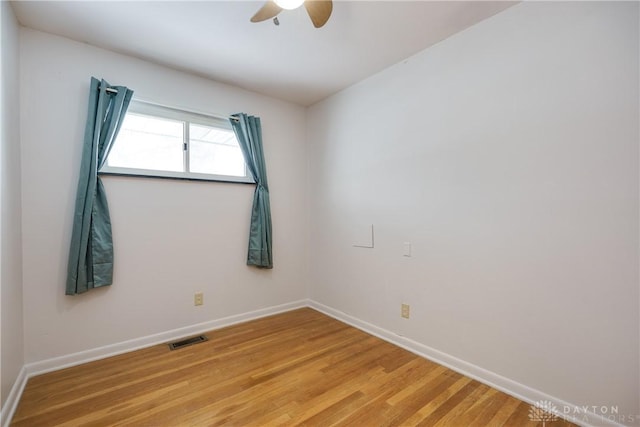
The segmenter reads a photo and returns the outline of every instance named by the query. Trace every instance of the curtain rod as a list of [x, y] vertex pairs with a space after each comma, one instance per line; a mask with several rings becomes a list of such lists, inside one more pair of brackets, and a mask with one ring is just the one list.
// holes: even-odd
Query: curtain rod
[[[223, 117], [213, 116], [211, 117], [224, 118], [229, 119], [234, 121], [238, 121], [240, 120], [236, 117], [231, 116]], [[118, 93], [118, 90], [113, 88], [106, 88], [106, 92], [113, 93]], [[98, 86], [98, 89], [100, 89], [100, 86]]]

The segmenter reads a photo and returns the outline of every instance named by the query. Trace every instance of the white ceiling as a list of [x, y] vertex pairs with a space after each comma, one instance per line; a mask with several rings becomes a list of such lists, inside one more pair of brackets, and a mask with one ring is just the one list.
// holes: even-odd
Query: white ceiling
[[279, 13], [280, 26], [275, 26], [272, 21], [250, 24], [249, 19], [263, 2], [234, 1], [16, 1], [12, 3], [17, 17], [22, 25], [130, 55], [306, 106], [314, 103], [426, 48], [441, 40], [505, 9], [514, 3], [501, 1], [335, 1], [332, 17], [322, 29], [315, 29], [303, 8]]

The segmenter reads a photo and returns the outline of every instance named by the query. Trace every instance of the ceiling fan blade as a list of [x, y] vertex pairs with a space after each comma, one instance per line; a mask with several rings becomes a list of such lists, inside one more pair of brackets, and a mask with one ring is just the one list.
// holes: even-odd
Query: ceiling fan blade
[[306, 0], [304, 5], [313, 23], [314, 27], [319, 28], [323, 26], [328, 20], [331, 15], [332, 11], [332, 0]]
[[282, 10], [282, 8], [278, 6], [274, 1], [268, 0], [256, 13], [250, 20], [252, 22], [259, 22], [267, 20], [273, 18], [279, 14]]

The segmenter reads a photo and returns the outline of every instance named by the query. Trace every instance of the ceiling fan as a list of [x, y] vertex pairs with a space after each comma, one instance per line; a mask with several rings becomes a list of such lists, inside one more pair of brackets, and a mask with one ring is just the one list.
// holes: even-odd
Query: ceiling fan
[[325, 25], [332, 13], [332, 0], [268, 0], [251, 19], [251, 22], [259, 22], [274, 18], [277, 21], [277, 16], [283, 9], [290, 10], [298, 8], [303, 4], [315, 28], [319, 28]]

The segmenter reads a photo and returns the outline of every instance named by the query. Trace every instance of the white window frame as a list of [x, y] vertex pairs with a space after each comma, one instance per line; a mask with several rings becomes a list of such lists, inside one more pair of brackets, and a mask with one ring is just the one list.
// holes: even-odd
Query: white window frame
[[237, 183], [255, 183], [249, 172], [245, 161], [245, 177], [236, 176], [196, 173], [189, 171], [189, 151], [190, 147], [189, 128], [190, 123], [214, 127], [228, 130], [232, 130], [229, 120], [221, 118], [159, 105], [132, 99], [127, 112], [165, 119], [180, 121], [184, 123], [183, 144], [184, 144], [183, 157], [184, 172], [168, 171], [108, 166], [107, 161], [99, 171], [100, 174], [125, 176], [178, 179]]

